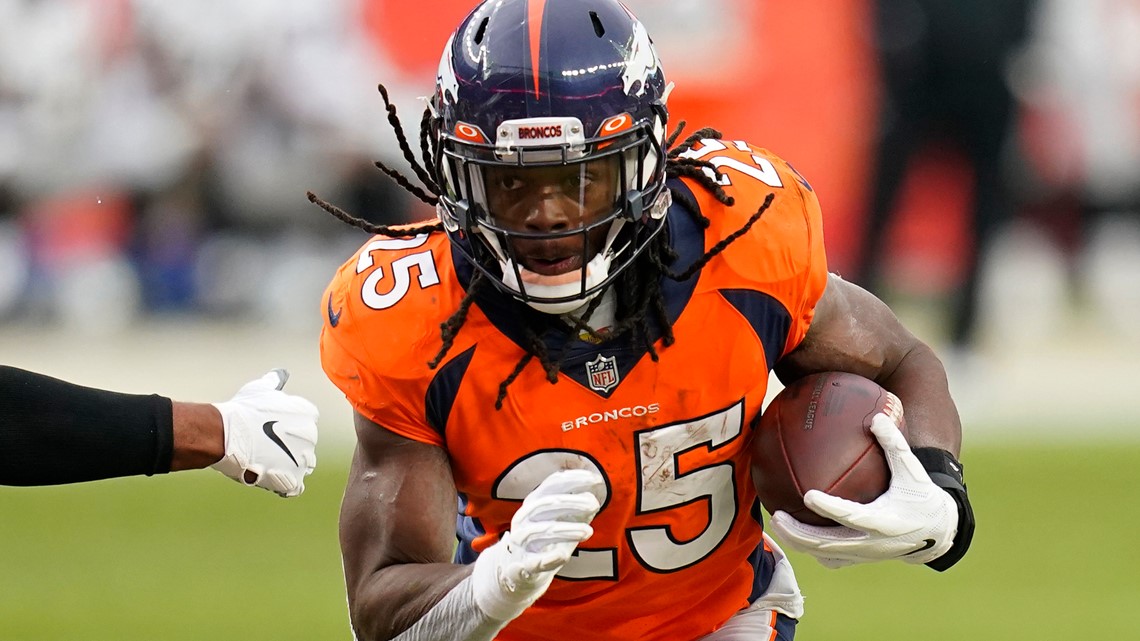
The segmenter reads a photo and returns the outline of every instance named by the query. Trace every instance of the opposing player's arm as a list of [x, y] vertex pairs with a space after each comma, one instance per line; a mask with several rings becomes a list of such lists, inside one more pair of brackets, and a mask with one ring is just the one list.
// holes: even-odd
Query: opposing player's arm
[[[278, 369], [244, 385], [231, 400], [216, 404], [175, 401], [160, 395], [135, 395], [88, 387], [17, 368], [0, 366], [0, 485], [53, 485], [202, 468], [212, 466], [234, 479], [288, 496], [296, 496], [304, 492], [303, 478], [314, 470], [319, 410], [308, 400], [281, 391], [288, 374]], [[266, 425], [276, 426], [273, 432], [263, 431]]]
[[340, 537], [351, 621], [358, 639], [390, 639], [413, 625], [471, 572], [470, 568], [450, 562], [455, 541], [456, 492], [446, 453], [441, 448], [413, 441], [388, 431], [362, 415], [354, 415], [358, 441], [340, 514]]
[[913, 447], [935, 447], [959, 456], [961, 443], [961, 422], [949, 392], [944, 367], [931, 348], [906, 329], [885, 303], [863, 289], [831, 273], [824, 292], [815, 308], [815, 315], [807, 334], [798, 347], [776, 363], [775, 371], [782, 381], [789, 381], [811, 373], [836, 370], [856, 373], [876, 381], [901, 399], [906, 413], [909, 441]]

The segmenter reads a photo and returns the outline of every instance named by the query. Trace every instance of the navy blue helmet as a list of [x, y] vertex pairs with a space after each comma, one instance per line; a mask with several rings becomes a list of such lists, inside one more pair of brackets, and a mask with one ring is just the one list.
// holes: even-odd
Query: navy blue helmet
[[[441, 59], [432, 103], [436, 170], [442, 187], [438, 213], [452, 240], [500, 289], [544, 312], [559, 313], [574, 310], [595, 296], [628, 266], [663, 226], [670, 199], [665, 184], [665, 152], [662, 148], [667, 117], [665, 104], [670, 88], [645, 27], [617, 0], [486, 0], [471, 12], [448, 42]], [[488, 198], [487, 172], [510, 168], [586, 166], [603, 158], [615, 168], [612, 209], [585, 224], [551, 231], [518, 230], [499, 223]], [[572, 277], [547, 278], [528, 272], [513, 247], [520, 241], [590, 236], [591, 232], [605, 241], [580, 243], [582, 255]]]

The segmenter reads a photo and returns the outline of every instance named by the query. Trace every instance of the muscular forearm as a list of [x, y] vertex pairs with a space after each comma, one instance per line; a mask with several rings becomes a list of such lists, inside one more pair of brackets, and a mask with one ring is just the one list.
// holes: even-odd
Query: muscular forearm
[[932, 350], [902, 325], [894, 314], [883, 302], [864, 290], [833, 275], [829, 280], [828, 289], [818, 306], [811, 330], [800, 345], [776, 364], [776, 372], [783, 381], [793, 380], [811, 373], [834, 370], [851, 372], [870, 378], [902, 399], [908, 430], [908, 442], [915, 447], [935, 447], [959, 455], [961, 443], [961, 426], [959, 416], [949, 393], [944, 367]]
[[[959, 416], [949, 393], [945, 372], [941, 363], [928, 346], [914, 339], [897, 345], [855, 354], [847, 353], [828, 345], [794, 353], [779, 363], [776, 370], [782, 381], [791, 381], [815, 372], [838, 370], [859, 374], [875, 381], [899, 397], [903, 404], [906, 419], [908, 442], [915, 447], [937, 447], [958, 456], [961, 444], [961, 426]], [[910, 336], [903, 331], [900, 327], [899, 335]]]
[[[349, 608], [354, 631], [359, 641], [386, 641], [412, 629], [442, 603], [470, 574], [470, 567], [448, 563], [411, 563], [390, 566], [364, 577], [357, 585], [349, 584]], [[434, 638], [453, 638], [448, 635]], [[447, 608], [454, 608], [454, 604], [449, 604]]]
[[925, 344], [917, 341], [898, 361], [897, 365], [877, 381], [885, 388], [896, 394], [902, 400], [907, 426], [907, 437], [912, 447], [934, 447], [949, 451], [956, 457], [960, 455], [961, 441], [961, 425], [958, 413], [950, 395], [944, 368], [934, 352]]

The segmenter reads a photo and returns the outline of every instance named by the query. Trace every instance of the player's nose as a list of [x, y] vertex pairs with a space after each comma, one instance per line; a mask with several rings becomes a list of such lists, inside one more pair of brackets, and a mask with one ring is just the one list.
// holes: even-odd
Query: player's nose
[[576, 200], [570, 198], [562, 191], [555, 186], [537, 188], [528, 205], [527, 214], [525, 222], [526, 231], [538, 233], [549, 233], [569, 230], [577, 226], [580, 220], [580, 209]]

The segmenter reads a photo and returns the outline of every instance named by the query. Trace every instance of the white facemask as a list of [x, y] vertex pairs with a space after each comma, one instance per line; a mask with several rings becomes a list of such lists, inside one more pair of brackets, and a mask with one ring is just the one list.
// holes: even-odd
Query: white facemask
[[[521, 276], [528, 298], [553, 299], [577, 295], [582, 289], [582, 274], [580, 269], [563, 274], [548, 276], [535, 273], [519, 265], [518, 272]], [[539, 300], [531, 300], [526, 303], [538, 311], [550, 314], [564, 314], [580, 308], [595, 297], [599, 291], [594, 291], [586, 296], [562, 302], [543, 302]], [[607, 278], [610, 259], [606, 251], [595, 256], [586, 266], [586, 290], [593, 289]], [[522, 293], [516, 274], [514, 262], [510, 260], [500, 261], [504, 284], [513, 291]]]

